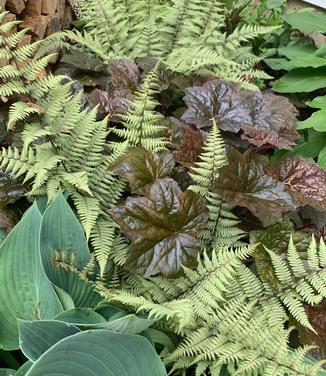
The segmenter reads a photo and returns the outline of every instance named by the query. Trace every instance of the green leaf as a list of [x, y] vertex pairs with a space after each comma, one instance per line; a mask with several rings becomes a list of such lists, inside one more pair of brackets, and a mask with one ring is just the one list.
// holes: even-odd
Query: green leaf
[[114, 161], [110, 168], [113, 172], [128, 181], [132, 193], [142, 194], [148, 186], [154, 183], [157, 179], [166, 177], [170, 174], [175, 164], [173, 156], [170, 152], [164, 151], [155, 154], [141, 147], [134, 147]]
[[286, 3], [286, 0], [267, 0], [266, 5], [267, 8], [273, 10], [271, 9], [276, 9], [281, 7], [282, 6]]
[[[90, 309], [84, 308], [77, 308], [77, 309], [66, 311], [59, 314], [53, 319], [81, 327], [86, 327], [90, 329], [104, 329], [119, 332], [133, 334], [138, 334], [147, 329], [157, 321], [157, 319], [148, 319], [147, 316], [138, 316], [134, 314], [128, 314], [121, 310], [117, 311], [113, 314], [110, 315], [110, 320], [108, 321], [98, 313]], [[122, 317], [114, 318], [121, 315]]]
[[321, 150], [318, 156], [318, 161], [317, 161], [319, 166], [325, 168], [326, 168], [326, 145], [324, 145], [324, 146]]
[[106, 320], [110, 320], [112, 316], [122, 313], [122, 314], [126, 314], [126, 312], [121, 308], [112, 304], [104, 303], [100, 303], [95, 309], [95, 311], [105, 318]]
[[279, 162], [283, 158], [292, 156], [299, 155], [306, 158], [316, 158], [326, 143], [326, 133], [322, 133], [314, 131], [313, 129], [309, 129], [307, 137], [301, 137], [299, 141], [295, 147], [291, 151], [287, 150], [280, 150], [275, 152], [271, 159], [272, 163]]
[[65, 338], [54, 346], [40, 357], [27, 374], [27, 376], [41, 376], [53, 374], [71, 376], [117, 376], [167, 376], [164, 365], [147, 339], [137, 335], [133, 335], [117, 333], [104, 330], [90, 330]]
[[40, 321], [32, 321], [20, 320], [19, 323], [20, 347], [25, 356], [30, 360], [34, 362], [45, 352], [62, 339], [80, 332], [80, 330], [74, 326], [58, 321], [51, 320], [47, 321], [44, 320]]
[[323, 12], [318, 12], [312, 8], [305, 8], [297, 11], [291, 11], [287, 12], [284, 16], [284, 20], [289, 24], [295, 29], [301, 30], [305, 32], [317, 32], [326, 33], [326, 16]]
[[0, 369], [0, 376], [14, 376], [16, 375], [16, 371], [11, 369]]
[[60, 301], [64, 311], [66, 311], [70, 309], [74, 309], [75, 307], [74, 303], [71, 297], [68, 293], [56, 286], [54, 286], [54, 288]]
[[26, 375], [28, 371], [31, 367], [33, 363], [30, 361], [28, 361], [24, 363], [17, 371], [15, 375], [16, 376], [24, 376]]
[[106, 320], [98, 313], [88, 308], [77, 308], [67, 311], [63, 312], [59, 314], [55, 317], [55, 320], [62, 321], [75, 325], [83, 325], [87, 326], [90, 324], [95, 324], [106, 323]]
[[42, 217], [35, 202], [31, 208], [27, 211], [19, 223], [10, 233], [0, 248], [0, 298], [1, 302], [0, 319], [1, 324], [0, 329], [0, 346], [7, 350], [19, 349], [17, 318], [29, 320], [42, 319], [51, 319], [63, 309], [52, 286], [44, 273], [40, 260], [39, 238], [41, 222]]
[[306, 104], [313, 108], [321, 109], [325, 108], [326, 110], [326, 95], [324, 96], [319, 96], [310, 101], [306, 102]]
[[325, 110], [321, 110], [314, 113], [309, 118], [304, 121], [298, 123], [297, 129], [299, 130], [311, 128], [315, 129], [317, 131], [322, 132], [326, 132], [326, 107]]
[[326, 67], [315, 68], [317, 69], [309, 68], [299, 68], [287, 73], [278, 80], [276, 82], [273, 87], [274, 91], [282, 93], [291, 93], [310, 92], [321, 88], [326, 87]]
[[53, 257], [53, 253], [63, 251], [69, 256], [75, 256], [77, 260], [77, 266], [81, 269], [89, 262], [90, 254], [83, 230], [75, 215], [62, 194], [59, 194], [57, 198], [52, 202], [46, 210], [43, 217], [40, 237], [41, 259], [46, 275], [53, 284], [67, 292], [74, 301], [75, 306], [84, 307], [91, 307], [96, 305], [100, 299], [99, 295], [95, 293], [89, 283], [81, 280], [78, 275], [62, 268], [54, 268], [52, 263]]
[[108, 330], [119, 332], [121, 333], [138, 334], [146, 330], [156, 322], [159, 320], [157, 319], [150, 319], [146, 316], [141, 317], [134, 314], [129, 314], [122, 317], [109, 321], [105, 324], [101, 324], [96, 326], [96, 327]]
[[174, 276], [182, 272], [182, 266], [192, 267], [196, 265], [200, 244], [198, 235], [205, 226], [207, 218], [207, 209], [201, 197], [190, 191], [182, 192], [177, 183], [171, 179], [160, 179], [150, 187], [147, 197], [129, 197], [126, 203], [112, 210], [114, 218], [119, 224], [122, 232], [131, 240], [131, 244], [126, 264], [127, 270], [150, 276], [161, 272], [166, 276]]
[[227, 155], [229, 164], [220, 169], [220, 176], [213, 188], [218, 193], [224, 198], [224, 200], [232, 205], [244, 207], [248, 209], [266, 226], [281, 221], [283, 213], [294, 210], [296, 208], [290, 195], [286, 192], [283, 184], [267, 175], [264, 166], [264, 162], [257, 154], [247, 153], [242, 154], [234, 148], [229, 148]]

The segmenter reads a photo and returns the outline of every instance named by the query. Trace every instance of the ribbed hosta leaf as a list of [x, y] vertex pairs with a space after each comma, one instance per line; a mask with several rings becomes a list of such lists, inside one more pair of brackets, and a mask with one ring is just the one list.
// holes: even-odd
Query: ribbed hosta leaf
[[76, 306], [83, 306], [87, 307], [96, 305], [99, 300], [99, 296], [94, 292], [89, 284], [81, 280], [78, 275], [60, 268], [54, 268], [52, 261], [54, 252], [64, 252], [70, 256], [75, 256], [77, 260], [77, 266], [82, 269], [89, 261], [90, 255], [87, 243], [82, 228], [73, 212], [66, 201], [63, 195], [59, 194], [55, 201], [46, 209], [43, 217], [41, 229], [40, 240], [41, 258], [45, 272], [48, 278], [53, 284], [67, 292], [72, 298]]
[[51, 320], [45, 321], [31, 321], [21, 320], [19, 323], [19, 332], [20, 346], [22, 351], [27, 358], [34, 362], [45, 352], [51, 347], [64, 338], [80, 332], [78, 328], [72, 325], [63, 322]]
[[47, 279], [42, 267], [39, 254], [40, 250], [39, 245], [39, 237], [42, 217], [35, 202], [31, 208], [27, 211], [18, 225], [14, 228], [0, 247], [0, 303], [0, 346], [7, 350], [19, 348], [17, 318], [29, 320], [44, 319], [51, 319], [63, 309], [51, 284]]
[[152, 318], [150, 319], [145, 316], [130, 314], [121, 310], [107, 319], [108, 321], [100, 314], [90, 309], [84, 308], [78, 308], [67, 311], [61, 313], [56, 316], [54, 320], [62, 321], [81, 328], [96, 329], [104, 329], [123, 333], [138, 334], [147, 329], [159, 319]]
[[90, 330], [71, 336], [60, 341], [38, 359], [29, 371], [26, 376], [62, 375], [69, 376], [118, 376], [166, 376], [165, 368], [149, 341], [141, 336], [117, 333], [104, 330]]

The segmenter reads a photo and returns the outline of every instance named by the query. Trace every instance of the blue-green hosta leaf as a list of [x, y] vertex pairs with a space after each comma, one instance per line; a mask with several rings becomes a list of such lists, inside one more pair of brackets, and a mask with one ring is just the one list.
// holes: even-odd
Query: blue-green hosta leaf
[[95, 311], [105, 318], [106, 320], [110, 320], [112, 317], [117, 315], [118, 314], [122, 314], [119, 317], [126, 315], [126, 311], [125, 311], [121, 308], [112, 304], [104, 303], [100, 303], [95, 309]]
[[56, 292], [62, 306], [64, 311], [71, 310], [69, 309], [74, 309], [75, 307], [74, 303], [71, 297], [68, 293], [56, 286], [54, 286], [54, 288]]
[[295, 29], [301, 30], [305, 32], [317, 32], [326, 33], [326, 16], [323, 12], [318, 12], [312, 8], [305, 8], [298, 11], [291, 11], [287, 12], [284, 16], [284, 20], [289, 24]]
[[55, 320], [61, 321], [81, 327], [81, 328], [86, 327], [90, 329], [104, 329], [123, 333], [138, 334], [147, 329], [159, 319], [149, 319], [145, 316], [123, 313], [123, 311], [113, 314], [108, 321], [98, 313], [90, 309], [84, 308], [77, 308], [72, 310], [66, 311], [59, 314], [55, 317]]
[[25, 356], [30, 360], [34, 362], [44, 353], [50, 348], [62, 339], [80, 332], [78, 328], [72, 325], [60, 321], [48, 320], [44, 320], [31, 321], [21, 320], [19, 323], [19, 331], [20, 347]]
[[76, 306], [83, 307], [93, 307], [99, 302], [100, 298], [98, 294], [94, 292], [90, 284], [80, 279], [78, 275], [62, 268], [53, 268], [53, 254], [55, 251], [60, 252], [64, 252], [69, 256], [75, 255], [77, 262], [77, 266], [82, 269], [89, 261], [90, 254], [83, 230], [75, 215], [62, 194], [59, 194], [57, 198], [49, 205], [44, 214], [42, 221], [40, 239], [41, 258], [45, 272], [48, 278], [53, 284], [67, 292], [73, 300]]
[[104, 330], [90, 330], [65, 338], [52, 347], [37, 360], [27, 374], [27, 376], [61, 375], [70, 376], [118, 376], [166, 376], [167, 374], [164, 366], [154, 349], [148, 340], [138, 335], [123, 334]]
[[75, 308], [77, 309], [72, 309], [61, 313], [56, 316], [55, 320], [61, 321], [75, 325], [81, 325], [88, 326], [92, 324], [97, 324], [106, 323], [106, 320], [98, 313], [88, 308]]
[[16, 375], [16, 371], [11, 369], [0, 369], [0, 376], [14, 376]]
[[282, 93], [291, 93], [310, 92], [321, 88], [326, 87], [326, 67], [321, 67], [319, 68], [303, 68], [295, 69], [289, 72], [276, 81], [273, 87], [274, 91]]
[[17, 349], [19, 347], [17, 319], [35, 320], [38, 319], [51, 319], [63, 309], [51, 284], [44, 273], [41, 263], [39, 253], [39, 238], [41, 222], [42, 217], [35, 202], [32, 207], [27, 211], [19, 223], [10, 233], [0, 248], [0, 299], [1, 303], [0, 316], [0, 346], [7, 350]]
[[15, 375], [16, 376], [24, 376], [26, 375], [28, 371], [31, 367], [33, 363], [30, 361], [28, 361], [24, 363], [17, 371]]

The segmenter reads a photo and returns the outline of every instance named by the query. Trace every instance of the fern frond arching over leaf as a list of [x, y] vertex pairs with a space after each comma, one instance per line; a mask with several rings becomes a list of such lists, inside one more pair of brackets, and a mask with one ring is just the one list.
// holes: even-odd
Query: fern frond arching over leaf
[[151, 151], [157, 151], [164, 148], [167, 143], [167, 139], [163, 136], [167, 129], [161, 125], [163, 118], [161, 114], [155, 112], [155, 109], [159, 104], [154, 97], [158, 92], [158, 83], [159, 79], [158, 74], [158, 64], [146, 76], [143, 83], [140, 88], [135, 94], [135, 98], [130, 103], [130, 109], [126, 115], [122, 115], [121, 118], [124, 129], [114, 129], [115, 133], [127, 141], [130, 147], [143, 147]]
[[220, 246], [232, 246], [236, 245], [238, 241], [245, 233], [236, 227], [239, 222], [237, 218], [231, 211], [229, 205], [222, 201], [218, 194], [212, 191], [213, 183], [219, 178], [219, 169], [227, 164], [223, 139], [217, 126], [215, 119], [212, 119], [212, 128], [203, 149], [198, 161], [191, 170], [190, 174], [195, 184], [189, 187], [190, 190], [200, 193], [206, 199], [209, 212], [209, 220], [207, 225], [201, 236], [203, 244], [206, 248], [211, 249]]

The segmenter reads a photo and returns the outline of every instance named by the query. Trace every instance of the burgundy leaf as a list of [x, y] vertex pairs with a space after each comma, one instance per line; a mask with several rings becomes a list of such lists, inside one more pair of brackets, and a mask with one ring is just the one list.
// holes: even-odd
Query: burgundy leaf
[[154, 154], [143, 148], [139, 147], [129, 148], [129, 151], [115, 160], [110, 167], [111, 171], [128, 181], [132, 193], [143, 194], [148, 186], [154, 183], [157, 179], [165, 177], [170, 174], [174, 166], [175, 162], [171, 153], [167, 151], [163, 151], [159, 153]]
[[133, 91], [138, 87], [140, 79], [140, 73], [138, 67], [136, 63], [130, 60], [126, 59], [111, 59], [108, 64], [108, 70], [110, 74], [112, 84], [116, 87], [122, 89], [127, 89]]
[[236, 84], [221, 80], [212, 80], [207, 82], [202, 86], [195, 86], [186, 90], [185, 102], [188, 108], [181, 119], [190, 124], [194, 124], [200, 127], [211, 127], [211, 118], [215, 118], [221, 130], [235, 133], [242, 132], [242, 137], [257, 146], [268, 145], [280, 148], [291, 148], [299, 138], [299, 134], [295, 131], [297, 110], [286, 98], [269, 93], [263, 93], [244, 89]]
[[206, 137], [206, 133], [200, 129], [196, 126], [191, 124], [186, 124], [174, 118], [170, 118], [171, 134], [171, 140], [172, 148], [175, 149], [173, 153], [175, 160], [179, 163], [189, 168], [193, 165], [202, 151]]
[[266, 226], [282, 221], [282, 214], [286, 212], [295, 210], [295, 206], [289, 193], [285, 191], [283, 183], [266, 174], [264, 164], [259, 155], [250, 153], [246, 153], [242, 154], [234, 148], [229, 148], [227, 153], [229, 164], [220, 169], [220, 177], [216, 182], [214, 188], [226, 201], [233, 205], [247, 208]]
[[88, 96], [88, 100], [91, 106], [94, 107], [99, 104], [99, 111], [105, 114], [112, 115], [110, 120], [115, 121], [119, 121], [120, 117], [116, 115], [125, 114], [129, 109], [129, 102], [133, 97], [131, 93], [127, 90], [121, 89], [117, 89], [109, 92], [100, 90], [95, 88]]
[[182, 266], [192, 267], [196, 266], [198, 254], [201, 248], [198, 236], [207, 223], [207, 210], [203, 199], [197, 194], [190, 191], [182, 192], [177, 183], [171, 179], [161, 179], [152, 185], [146, 197], [129, 197], [124, 204], [113, 209], [113, 216], [119, 225], [122, 232], [130, 239], [131, 243], [125, 268], [131, 272], [141, 274], [147, 277], [160, 273], [168, 277], [173, 277], [182, 273]]
[[295, 202], [299, 205], [309, 205], [321, 210], [326, 210], [326, 170], [322, 168], [313, 161], [309, 161], [301, 157], [289, 157], [282, 160], [279, 165], [272, 165], [268, 166], [267, 171], [269, 175], [283, 183], [287, 192], [292, 196]]

